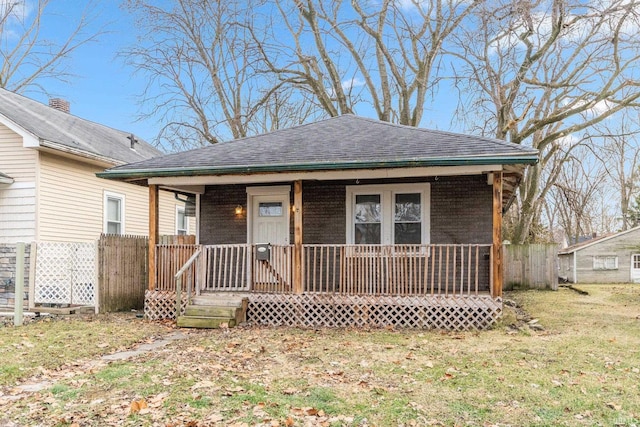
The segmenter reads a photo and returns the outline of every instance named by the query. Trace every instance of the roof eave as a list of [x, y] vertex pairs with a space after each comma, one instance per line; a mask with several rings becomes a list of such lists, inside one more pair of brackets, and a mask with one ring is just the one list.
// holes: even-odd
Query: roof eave
[[141, 179], [153, 177], [186, 176], [216, 175], [248, 174], [332, 170], [343, 170], [418, 167], [453, 166], [478, 165], [493, 165], [497, 164], [506, 165], [520, 164], [525, 165], [532, 165], [538, 162], [537, 153], [525, 156], [506, 156], [500, 157], [490, 156], [459, 158], [446, 158], [422, 160], [383, 161], [365, 162], [315, 163], [245, 166], [234, 166], [218, 168], [214, 167], [184, 168], [131, 169], [121, 170], [109, 170], [97, 173], [98, 177], [108, 179]]

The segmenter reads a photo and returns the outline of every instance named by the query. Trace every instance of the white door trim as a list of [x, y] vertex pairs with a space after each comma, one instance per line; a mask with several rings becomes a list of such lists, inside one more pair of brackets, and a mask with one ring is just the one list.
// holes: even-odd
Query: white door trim
[[[282, 197], [286, 202], [283, 207], [285, 211], [285, 216], [288, 225], [290, 222], [290, 212], [291, 210], [289, 206], [291, 186], [285, 185], [273, 186], [246, 187], [247, 197], [247, 243], [252, 244], [253, 242], [253, 223], [254, 219], [253, 204], [255, 196], [267, 196]], [[286, 238], [287, 244], [289, 241], [289, 233], [288, 232]]]

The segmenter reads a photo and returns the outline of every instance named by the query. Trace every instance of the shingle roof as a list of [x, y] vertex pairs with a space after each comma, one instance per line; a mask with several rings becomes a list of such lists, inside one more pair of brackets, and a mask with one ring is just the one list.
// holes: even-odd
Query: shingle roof
[[406, 126], [350, 115], [345, 115], [287, 129], [217, 144], [199, 149], [167, 155], [144, 161], [115, 167], [100, 175], [106, 177], [151, 176], [156, 172], [163, 171], [163, 176], [195, 174], [247, 173], [309, 170], [417, 166], [446, 166], [472, 164], [534, 164], [537, 160], [537, 150], [494, 139]]
[[558, 252], [561, 255], [569, 254], [575, 252], [579, 251], [592, 246], [593, 245], [631, 233], [638, 231], [640, 231], [640, 226], [636, 226], [638, 227], [631, 228], [627, 230], [616, 233], [611, 233], [600, 236], [595, 237], [591, 239], [578, 243], [563, 249]]
[[163, 154], [150, 144], [136, 137], [138, 141], [134, 150], [130, 148], [130, 133], [118, 130], [93, 122], [78, 117], [50, 107], [38, 102], [4, 89], [0, 89], [0, 115], [4, 117], [39, 139], [42, 144], [53, 143], [80, 153], [112, 160], [113, 164], [136, 162]]

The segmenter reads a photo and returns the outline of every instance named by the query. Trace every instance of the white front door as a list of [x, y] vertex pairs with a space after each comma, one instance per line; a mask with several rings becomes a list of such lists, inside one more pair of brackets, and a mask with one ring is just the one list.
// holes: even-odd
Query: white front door
[[256, 195], [252, 196], [252, 243], [268, 243], [274, 245], [289, 245], [289, 194], [283, 194], [281, 195]]
[[631, 259], [631, 282], [636, 283], [640, 283], [640, 254], [632, 254]]

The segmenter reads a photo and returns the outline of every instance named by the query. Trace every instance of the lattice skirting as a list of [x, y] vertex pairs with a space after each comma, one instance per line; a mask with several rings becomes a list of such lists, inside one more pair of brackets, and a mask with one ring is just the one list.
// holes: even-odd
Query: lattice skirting
[[420, 328], [454, 330], [485, 329], [493, 325], [502, 313], [502, 299], [493, 299], [490, 295], [463, 296], [391, 297], [371, 296], [345, 296], [316, 294], [294, 295], [268, 294], [249, 294], [247, 320], [254, 324], [313, 327], [377, 327]]
[[[175, 319], [176, 297], [176, 293], [169, 291], [152, 291], [148, 290], [145, 291], [144, 312], [145, 318], [150, 320]], [[183, 296], [181, 303], [181, 316], [185, 312], [187, 304], [186, 296]]]

